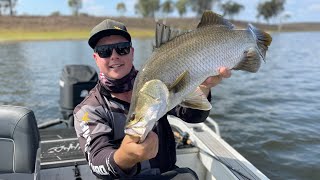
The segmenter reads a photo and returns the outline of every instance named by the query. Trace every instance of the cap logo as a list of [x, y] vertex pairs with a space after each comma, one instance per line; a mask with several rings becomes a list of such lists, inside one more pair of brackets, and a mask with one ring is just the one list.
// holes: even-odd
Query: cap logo
[[120, 27], [116, 26], [114, 26], [115, 29], [122, 30]]

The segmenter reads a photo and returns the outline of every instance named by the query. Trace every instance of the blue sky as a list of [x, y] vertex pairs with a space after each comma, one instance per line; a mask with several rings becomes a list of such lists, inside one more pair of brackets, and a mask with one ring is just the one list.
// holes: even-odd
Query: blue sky
[[[285, 9], [285, 14], [289, 14], [290, 18], [285, 21], [289, 22], [320, 22], [320, 0], [286, 0]], [[71, 11], [66, 0], [19, 0], [16, 8], [18, 15], [26, 14], [31, 15], [50, 15], [52, 12], [57, 11], [64, 15], [70, 15]], [[96, 16], [120, 16], [116, 9], [116, 5], [120, 2], [125, 2], [127, 10], [124, 16], [139, 16], [134, 13], [134, 4], [139, 0], [83, 0], [83, 8], [79, 11], [81, 12]], [[245, 6], [244, 10], [240, 12], [241, 13], [233, 18], [239, 20], [253, 21], [257, 21], [255, 17], [257, 13], [256, 8], [258, 3], [265, 0], [233, 0]], [[178, 13], [176, 11], [168, 16], [174, 16], [178, 17]], [[222, 13], [216, 6], [212, 9], [219, 13]], [[194, 13], [188, 12], [186, 16], [194, 16]], [[163, 18], [163, 15], [157, 14], [158, 18]], [[274, 22], [278, 22], [278, 18], [272, 21]]]

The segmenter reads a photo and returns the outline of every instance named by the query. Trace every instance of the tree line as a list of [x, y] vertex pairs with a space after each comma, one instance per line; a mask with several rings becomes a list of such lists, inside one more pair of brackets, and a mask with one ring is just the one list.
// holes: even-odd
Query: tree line
[[[154, 17], [156, 12], [161, 12], [167, 15], [171, 13], [176, 9], [180, 17], [182, 17], [186, 14], [188, 9], [191, 9], [191, 11], [195, 12], [197, 16], [201, 16], [204, 10], [212, 10], [215, 4], [219, 7], [223, 14], [223, 16], [227, 16], [231, 19], [233, 19], [235, 15], [239, 14], [243, 10], [245, 9], [245, 6], [241, 4], [231, 0], [226, 1], [222, 2], [222, 0], [166, 0], [161, 3], [160, 0], [139, 0], [135, 5], [135, 13], [139, 14], [143, 17]], [[278, 16], [284, 11], [285, 0], [266, 0], [260, 2], [257, 7], [257, 13], [256, 18], [263, 17], [268, 23], [269, 20]], [[122, 2], [117, 4], [117, 9], [119, 13], [123, 15], [126, 11], [126, 5]]]
[[[231, 19], [245, 9], [245, 6], [234, 1], [230, 0], [221, 2], [223, 0], [166, 0], [161, 2], [160, 0], [138, 0], [134, 7], [135, 13], [144, 17], [153, 17], [154, 19], [156, 13], [162, 13], [167, 16], [171, 13], [176, 10], [179, 14], [180, 17], [182, 17], [186, 14], [188, 10], [195, 12], [197, 16], [201, 16], [204, 10], [211, 10], [215, 5], [219, 7], [223, 14], [225, 16]], [[284, 11], [285, 0], [266, 0], [259, 3], [257, 7], [257, 13], [256, 18], [262, 17], [265, 21], [269, 22], [269, 20], [278, 16]], [[17, 0], [0, 0], [0, 15], [9, 15], [13, 16], [17, 13], [15, 9], [17, 5]], [[68, 0], [68, 5], [74, 16], [78, 16], [81, 8], [82, 8], [82, 0]], [[125, 14], [127, 10], [124, 2], [120, 2], [115, 7], [121, 16]], [[52, 15], [61, 15], [58, 11], [52, 13]]]

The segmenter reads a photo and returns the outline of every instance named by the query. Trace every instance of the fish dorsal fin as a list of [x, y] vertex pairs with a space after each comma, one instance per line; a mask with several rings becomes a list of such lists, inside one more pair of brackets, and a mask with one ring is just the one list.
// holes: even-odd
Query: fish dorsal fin
[[179, 36], [188, 32], [190, 31], [186, 30], [183, 30], [175, 28], [173, 28], [162, 23], [157, 22], [156, 24], [155, 41], [155, 48], [157, 48], [169, 41]]
[[197, 27], [198, 28], [209, 25], [214, 25], [227, 27], [229, 29], [233, 29], [234, 27], [234, 25], [227, 20], [222, 17], [222, 16], [211, 11], [205, 11], [202, 16], [201, 20]]

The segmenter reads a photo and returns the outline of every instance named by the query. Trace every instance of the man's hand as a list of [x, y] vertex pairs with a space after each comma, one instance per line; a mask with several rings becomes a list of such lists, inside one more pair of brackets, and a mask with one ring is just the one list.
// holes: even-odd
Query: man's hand
[[229, 70], [225, 67], [221, 67], [220, 69], [219, 67], [219, 75], [215, 76], [208, 77], [200, 86], [201, 90], [203, 91], [205, 95], [209, 95], [208, 94], [210, 91], [210, 89], [218, 84], [222, 81], [222, 78], [229, 78], [231, 75], [231, 70]]
[[116, 151], [114, 155], [114, 159], [116, 163], [122, 170], [126, 170], [131, 168], [136, 164], [139, 162], [153, 158], [157, 155], [158, 151], [158, 138], [157, 134], [152, 131], [151, 131], [143, 142], [139, 144], [138, 141], [139, 143], [140, 138], [127, 135], [125, 136], [119, 149], [117, 150]]

